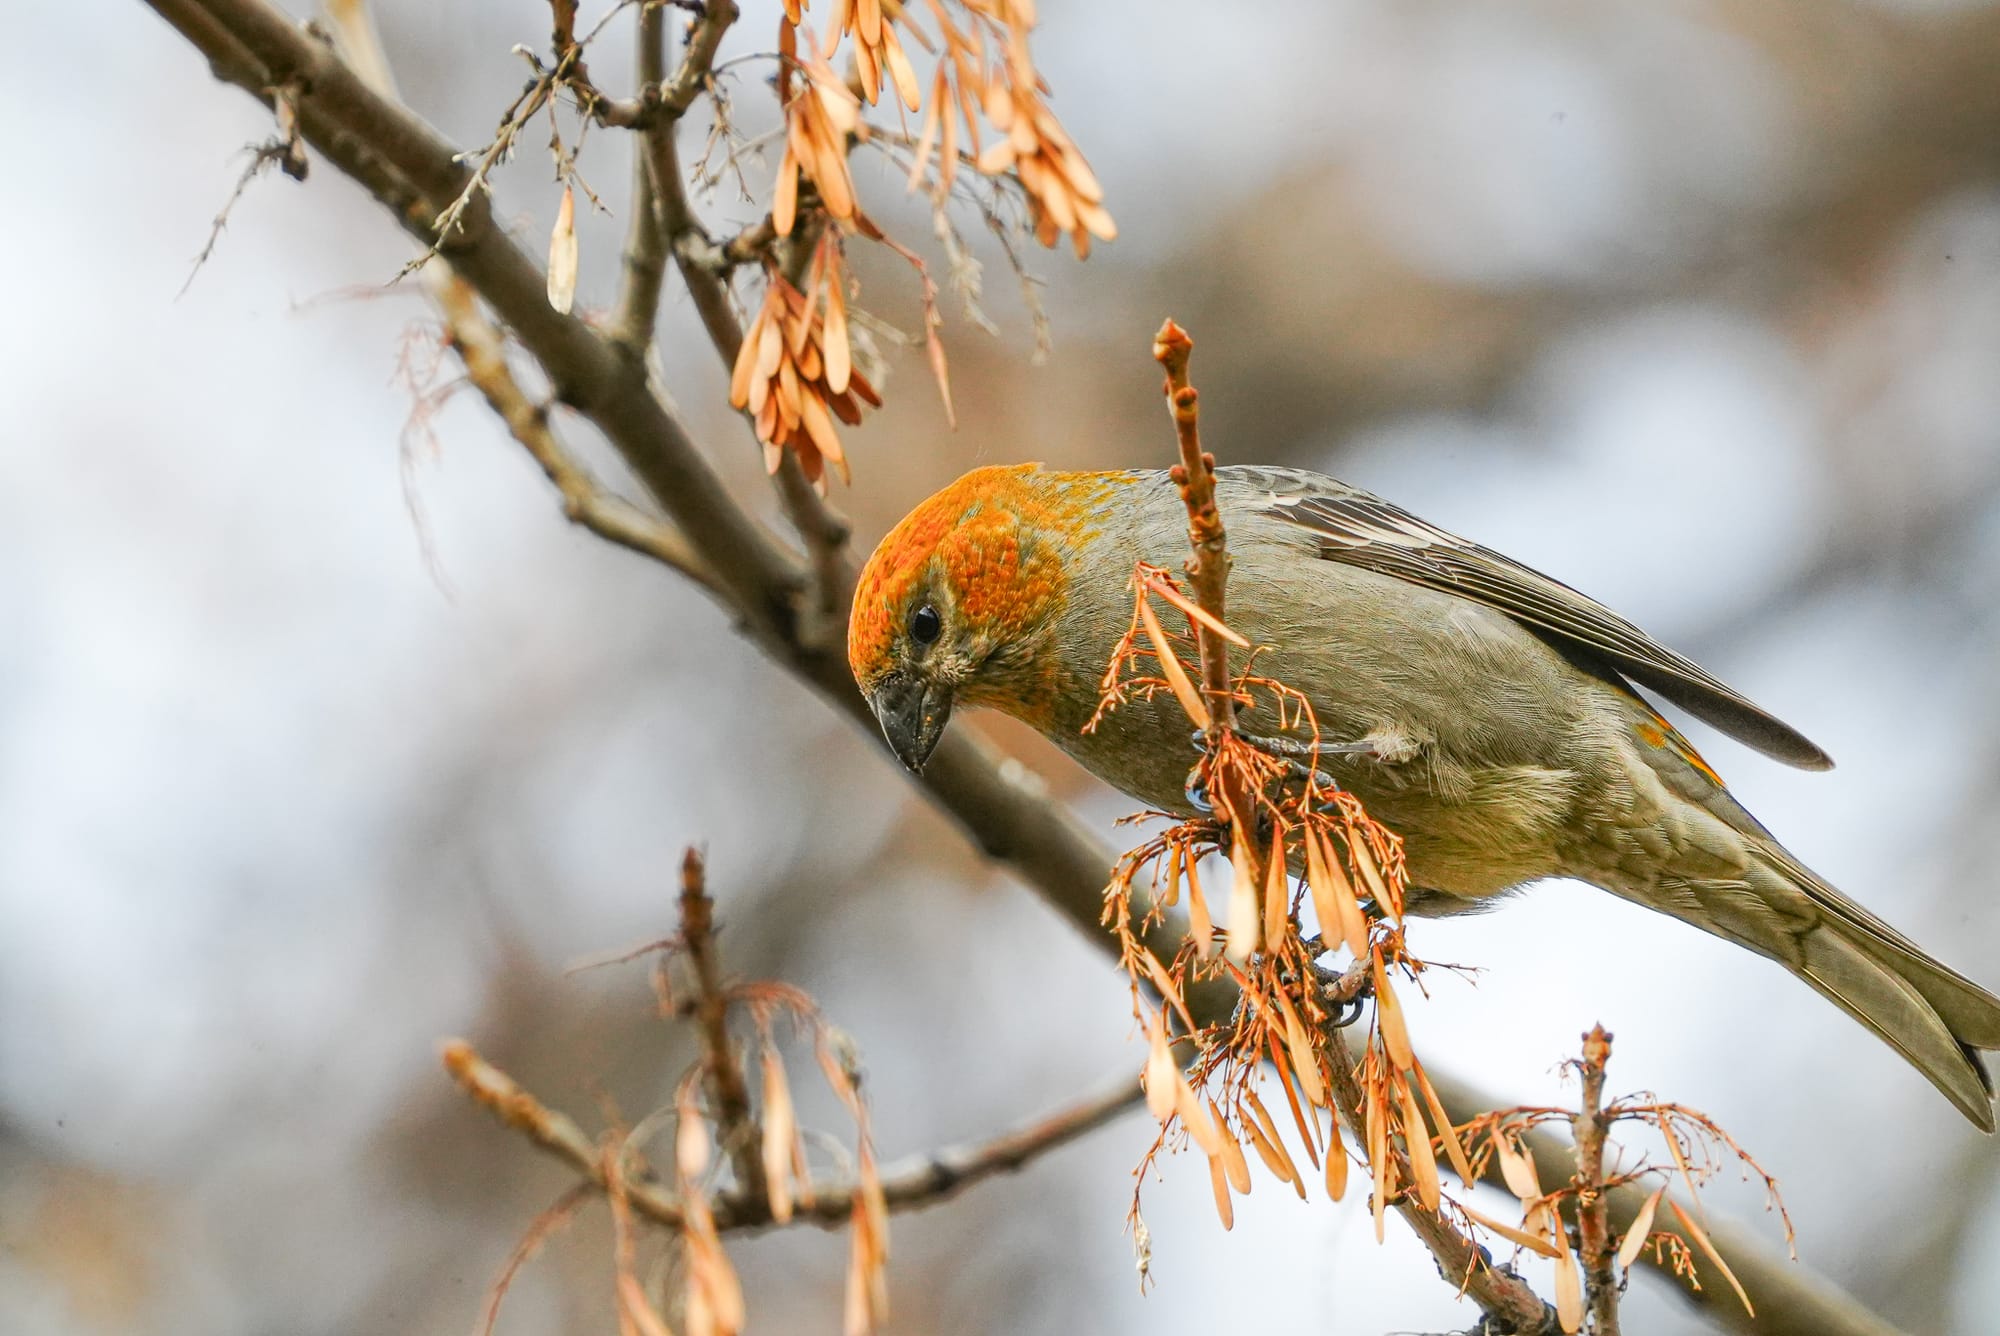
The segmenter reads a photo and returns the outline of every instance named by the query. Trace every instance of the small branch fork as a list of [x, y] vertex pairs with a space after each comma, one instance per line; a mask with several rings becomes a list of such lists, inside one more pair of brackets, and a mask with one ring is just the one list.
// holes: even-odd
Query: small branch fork
[[[944, 1202], [989, 1178], [1020, 1170], [1037, 1159], [1110, 1123], [1142, 1102], [1143, 1095], [1136, 1080], [1123, 1076], [1068, 1106], [986, 1140], [959, 1143], [892, 1163], [881, 1169], [881, 1192], [890, 1211], [921, 1210]], [[452, 1041], [443, 1050], [444, 1066], [469, 1096], [540, 1149], [571, 1166], [600, 1193], [606, 1186], [601, 1150], [572, 1117], [545, 1104], [463, 1041]], [[795, 1205], [791, 1221], [833, 1229], [848, 1224], [856, 1183], [848, 1179], [813, 1184], [812, 1197]], [[776, 1226], [768, 1201], [732, 1192], [716, 1198], [713, 1207], [716, 1226], [721, 1233], [757, 1232]], [[652, 1178], [627, 1179], [623, 1187], [635, 1212], [661, 1226], [678, 1230], [685, 1223], [681, 1206], [669, 1190]]]
[[[800, 1220], [828, 1227], [850, 1223], [858, 1197], [874, 1197], [888, 1210], [917, 1209], [941, 1202], [988, 1177], [1022, 1168], [1034, 1159], [1110, 1122], [1139, 1102], [1142, 1090], [1126, 1077], [1064, 1109], [984, 1142], [953, 1146], [877, 1171], [864, 1141], [860, 1174], [842, 1182], [791, 1181], [804, 1166], [802, 1150], [795, 1158], [788, 1086], [772, 1076], [771, 1015], [780, 1008], [808, 1018], [818, 1014], [802, 994], [780, 985], [731, 984], [724, 974], [702, 858], [691, 848], [681, 865], [680, 929], [675, 938], [618, 959], [663, 948], [685, 962], [693, 990], [677, 994], [663, 972], [656, 976], [667, 1012], [694, 1021], [703, 1051], [697, 1068], [719, 1143], [735, 1172], [731, 1191], [702, 1202], [718, 1233], [761, 1229]], [[689, 1203], [641, 1168], [625, 1168], [612, 1180], [615, 1156], [568, 1115], [549, 1107], [461, 1040], [445, 1046], [444, 1065], [466, 1093], [536, 1145], [568, 1163], [599, 1191], [619, 1193], [635, 1213], [672, 1230], [689, 1222]], [[765, 1042], [765, 1121], [758, 1120], [743, 1062], [728, 1026], [731, 1011], [748, 1007]], [[819, 1060], [845, 1101], [858, 1099], [848, 1064], [819, 1022]]]
[[[550, 406], [529, 396], [508, 362], [506, 336], [481, 308], [474, 288], [443, 259], [435, 259], [421, 271], [426, 288], [444, 323], [447, 342], [461, 362], [467, 380], [559, 491], [566, 517], [604, 539], [665, 564], [716, 595], [723, 591], [717, 575], [681, 532], [603, 489], [559, 441], [550, 423]], [[331, 0], [326, 8], [339, 51], [371, 89], [387, 98], [397, 95], [392, 71], [365, 0]]]

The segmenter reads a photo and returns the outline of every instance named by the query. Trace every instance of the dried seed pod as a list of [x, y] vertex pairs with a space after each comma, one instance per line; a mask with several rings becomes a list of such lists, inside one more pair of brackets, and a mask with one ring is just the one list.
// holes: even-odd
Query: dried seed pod
[[1620, 1244], [1616, 1257], [1618, 1267], [1622, 1270], [1628, 1270], [1636, 1261], [1647, 1243], [1658, 1206], [1666, 1190], [1664, 1183], [1651, 1193], [1634, 1216]]
[[1574, 1333], [1581, 1330], [1585, 1312], [1579, 1270], [1574, 1256], [1568, 1246], [1566, 1235], [1558, 1230], [1554, 1274], [1555, 1303], [1560, 1326], [1565, 1333]]
[[1384, 1046], [1397, 1069], [1408, 1073], [1414, 1066], [1415, 1060], [1400, 1002], [1391, 985], [1384, 969], [1381, 950], [1376, 950], [1373, 957], [1376, 1005], [1376, 1023]]
[[1218, 1216], [1225, 1230], [1233, 1229], [1234, 1217], [1229, 1185], [1221, 1157], [1212, 1155], [1208, 1160], [1215, 1204]]
[[1205, 961], [1214, 955], [1213, 922], [1200, 882], [1197, 857], [1189, 856], [1185, 863], [1189, 916], [1189, 934], [1195, 945], [1198, 958]]
[[1226, 930], [1225, 955], [1230, 962], [1240, 967], [1263, 948], [1259, 896], [1249, 845], [1241, 834], [1241, 822], [1233, 822], [1231, 855], [1232, 887]]
[[566, 184], [563, 191], [556, 220], [551, 237], [547, 275], [547, 295], [552, 308], [566, 315], [572, 309], [579, 267], [578, 241], [574, 223], [574, 190]]
[[1262, 928], [1264, 941], [1276, 943], [1285, 939], [1289, 925], [1289, 900], [1283, 828], [1274, 823], [1271, 845], [1266, 865], [1266, 882], [1263, 894], [1264, 914]]
[[1503, 1180], [1511, 1192], [1526, 1205], [1538, 1201], [1542, 1195], [1531, 1151], [1516, 1145], [1512, 1139], [1497, 1129], [1489, 1137]]
[[1221, 1159], [1230, 1185], [1237, 1194], [1246, 1195], [1251, 1191], [1251, 1182], [1246, 1158], [1243, 1153], [1240, 1142], [1230, 1136], [1221, 1111], [1214, 1100], [1210, 1099], [1207, 1107], [1221, 1136], [1222, 1146]]
[[791, 1219], [793, 1203], [790, 1172], [798, 1132], [795, 1112], [782, 1060], [776, 1049], [766, 1044], [762, 1053], [763, 1111], [760, 1147], [772, 1217], [780, 1225]]
[[1429, 1134], [1421, 1109], [1408, 1080], [1395, 1080], [1400, 1096], [1401, 1122], [1414, 1185], [1419, 1200], [1427, 1210], [1437, 1211], [1441, 1197], [1441, 1187]]
[[1172, 1058], [1163, 1023], [1157, 1013], [1153, 1019], [1148, 1060], [1142, 1077], [1148, 1108], [1155, 1118], [1163, 1123], [1172, 1116], [1176, 1108], [1179, 1071]]

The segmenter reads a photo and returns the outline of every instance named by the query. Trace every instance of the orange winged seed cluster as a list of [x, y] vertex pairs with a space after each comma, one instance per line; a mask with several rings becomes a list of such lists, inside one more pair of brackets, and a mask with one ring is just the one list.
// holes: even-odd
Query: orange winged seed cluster
[[820, 238], [803, 293], [774, 270], [769, 275], [763, 305], [747, 330], [732, 373], [730, 403], [751, 415], [759, 439], [765, 444], [767, 468], [775, 471], [785, 449], [795, 452], [807, 477], [823, 490], [828, 463], [847, 480], [848, 465], [833, 419], [851, 426], [860, 423], [861, 402], [878, 408], [882, 402], [871, 384], [854, 368], [846, 313], [845, 272], [837, 239], [830, 233]]
[[[772, 221], [778, 236], [789, 236], [795, 224], [802, 177], [813, 184], [829, 217], [852, 224], [857, 215], [856, 193], [848, 164], [848, 137], [866, 135], [866, 126], [860, 121], [859, 102], [823, 56], [812, 49], [810, 29], [806, 34], [806, 55], [799, 56], [796, 29], [790, 23], [780, 25], [780, 59], [777, 87], [785, 118], [785, 145], [773, 194]], [[804, 75], [804, 87], [795, 91], [791, 77], [795, 69]]]
[[[1037, 22], [1034, 7], [1025, 0], [963, 0], [970, 22], [960, 26], [942, 0], [929, 4], [946, 46], [934, 76], [910, 176], [912, 188], [922, 180], [934, 149], [938, 154], [936, 199], [949, 194], [958, 164], [960, 116], [979, 170], [991, 176], [1014, 174], [1027, 197], [1036, 238], [1050, 247], [1068, 233], [1079, 257], [1087, 256], [1092, 235], [1106, 241], [1116, 238], [1116, 226], [1104, 205], [1101, 185], [1045, 100], [1047, 86], [1032, 61], [1028, 36]], [[980, 112], [1001, 137], [981, 149]]]

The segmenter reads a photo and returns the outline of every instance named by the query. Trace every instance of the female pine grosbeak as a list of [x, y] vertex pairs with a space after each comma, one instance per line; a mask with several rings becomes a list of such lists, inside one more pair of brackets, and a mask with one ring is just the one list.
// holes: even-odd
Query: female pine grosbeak
[[[1405, 841], [1413, 913], [1452, 913], [1546, 876], [1573, 876], [1773, 958], [1889, 1043], [1985, 1132], [1995, 1130], [1990, 1084], [1974, 1050], [2000, 1048], [2000, 1002], [1809, 871], [1731, 796], [1715, 773], [1629, 683], [1637, 682], [1767, 755], [1809, 770], [1832, 765], [1817, 746], [1706, 672], [1578, 592], [1330, 477], [1285, 468], [1223, 467], [1215, 493], [1232, 553], [1229, 622], [1262, 651], [1257, 670], [1305, 694], [1331, 747], [1319, 763]], [[956, 704], [992, 706], [1034, 726], [1098, 776], [1154, 808], [1190, 814], [1191, 723], [1169, 693], [1124, 704], [1088, 733], [1104, 669], [1131, 616], [1134, 562], [1169, 566], [1186, 554], [1186, 512], [1162, 472], [1071, 473], [1026, 466], [979, 468], [921, 504], [884, 539], [861, 574], [849, 634], [850, 664], [894, 751], [913, 770], [925, 764]]]

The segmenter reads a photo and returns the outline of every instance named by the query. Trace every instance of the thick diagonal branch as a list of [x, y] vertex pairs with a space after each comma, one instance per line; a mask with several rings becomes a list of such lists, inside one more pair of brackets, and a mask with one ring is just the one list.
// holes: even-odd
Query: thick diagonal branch
[[[632, 199], [623, 256], [624, 275], [612, 328], [612, 339], [630, 359], [643, 365], [651, 348], [663, 284], [667, 247], [664, 230], [661, 226], [652, 171], [644, 152], [634, 154]], [[636, 68], [641, 90], [664, 81], [665, 13], [660, 6], [642, 5], [638, 24]]]

